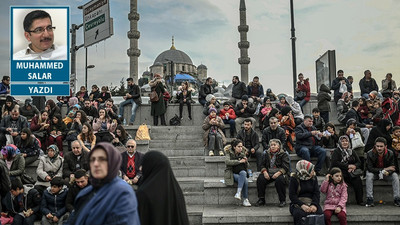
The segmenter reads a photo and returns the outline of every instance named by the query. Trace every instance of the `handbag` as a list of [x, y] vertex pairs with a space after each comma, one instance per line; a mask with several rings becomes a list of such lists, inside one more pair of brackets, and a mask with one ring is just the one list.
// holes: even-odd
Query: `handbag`
[[176, 115], [172, 118], [171, 118], [169, 122], [170, 126], [179, 126], [181, 125], [181, 121], [179, 116], [175, 114]]
[[144, 124], [140, 125], [136, 133], [135, 140], [151, 140], [149, 133], [149, 129], [147, 125], [143, 123]]
[[23, 184], [34, 184], [35, 182], [35, 180], [30, 176], [24, 173], [23, 175], [22, 173], [21, 180]]
[[149, 95], [151, 103], [152, 102], [158, 102], [159, 100], [159, 96], [155, 90], [152, 90]]
[[354, 177], [358, 177], [362, 175], [363, 174], [363, 170], [362, 170], [358, 168], [354, 170], [355, 171], [350, 172], [350, 176], [354, 178]]
[[318, 214], [320, 215], [314, 214], [310, 214], [312, 215], [307, 215], [306, 219], [305, 217], [305, 223], [303, 224], [308, 225], [325, 225], [325, 221], [324, 214]]
[[44, 138], [46, 136], [47, 132], [44, 130], [40, 131], [36, 131], [32, 132], [35, 136], [37, 138]]
[[[47, 172], [48, 176], [50, 176], [52, 179], [56, 174], [57, 176], [57, 174], [61, 168], [63, 164], [64, 163], [60, 163], [60, 165], [56, 172], [52, 172], [52, 171]], [[47, 181], [43, 179], [39, 176], [37, 176], [37, 180], [40, 182], [47, 182]]]
[[299, 100], [301, 100], [305, 98], [306, 96], [306, 92], [302, 91], [298, 91], [297, 93], [296, 91], [296, 96], [295, 97]]
[[352, 147], [354, 149], [361, 147], [364, 147], [365, 145], [362, 140], [361, 135], [359, 132], [357, 132], [353, 135], [355, 136], [351, 139]]

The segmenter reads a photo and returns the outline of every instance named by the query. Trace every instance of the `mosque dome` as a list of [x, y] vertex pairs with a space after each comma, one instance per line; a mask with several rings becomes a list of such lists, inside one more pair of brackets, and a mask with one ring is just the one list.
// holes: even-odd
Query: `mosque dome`
[[154, 62], [154, 66], [157, 62], [163, 63], [170, 62], [171, 60], [175, 63], [177, 63], [193, 65], [193, 63], [190, 57], [184, 52], [176, 49], [174, 45], [174, 39], [172, 39], [172, 45], [170, 49], [165, 51], [158, 55]]
[[201, 64], [196, 68], [199, 69], [203, 69], [207, 70], [207, 67], [205, 65]]

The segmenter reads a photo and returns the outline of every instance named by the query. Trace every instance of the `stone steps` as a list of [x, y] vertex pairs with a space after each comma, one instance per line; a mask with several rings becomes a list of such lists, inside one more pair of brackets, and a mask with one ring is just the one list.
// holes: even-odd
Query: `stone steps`
[[204, 146], [203, 148], [199, 148], [183, 149], [164, 148], [152, 148], [148, 150], [158, 151], [162, 152], [164, 154], [168, 157], [183, 156], [204, 156]]
[[184, 140], [178, 141], [158, 140], [151, 140], [149, 144], [149, 148], [151, 149], [156, 148], [170, 148], [176, 150], [182, 150], [195, 148], [199, 148], [203, 147], [204, 148], [203, 140], [201, 139], [202, 140], [196, 139], [198, 140]]

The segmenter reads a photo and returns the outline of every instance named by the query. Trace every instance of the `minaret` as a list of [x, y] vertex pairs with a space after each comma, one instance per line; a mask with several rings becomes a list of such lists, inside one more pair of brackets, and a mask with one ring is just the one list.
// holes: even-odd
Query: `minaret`
[[238, 61], [241, 66], [241, 81], [242, 81], [247, 84], [248, 82], [248, 64], [250, 63], [250, 59], [248, 56], [248, 49], [250, 45], [250, 44], [247, 40], [247, 33], [249, 29], [249, 27], [246, 23], [246, 11], [245, 0], [240, 0], [240, 10], [239, 8], [240, 14], [240, 25], [238, 26], [238, 30], [240, 34], [240, 42], [238, 42], [238, 46], [240, 50], [240, 57]]
[[139, 14], [137, 12], [137, 0], [130, 0], [130, 13], [128, 14], [128, 18], [130, 22], [130, 29], [127, 33], [127, 35], [130, 40], [130, 47], [127, 51], [127, 55], [129, 56], [130, 60], [130, 64], [129, 77], [133, 78], [134, 81], [137, 85], [138, 79], [138, 57], [139, 57], [141, 53], [139, 49], [138, 48], [138, 40], [140, 37], [140, 33], [138, 30], [138, 21], [140, 18]]

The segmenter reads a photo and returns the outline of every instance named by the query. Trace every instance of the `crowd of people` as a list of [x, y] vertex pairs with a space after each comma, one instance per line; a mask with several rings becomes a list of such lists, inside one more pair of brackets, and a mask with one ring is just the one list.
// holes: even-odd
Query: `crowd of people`
[[[248, 197], [249, 158], [254, 158], [256, 162], [258, 199], [256, 206], [265, 205], [266, 185], [274, 181], [281, 208], [286, 206], [286, 188], [289, 187], [290, 211], [295, 218], [302, 218], [311, 213], [323, 213], [319, 203], [319, 189], [315, 176], [327, 176], [320, 190], [328, 196], [338, 188], [347, 199], [344, 187], [353, 186], [357, 205], [374, 206], [373, 181], [379, 179], [392, 181], [394, 204], [400, 207], [398, 154], [400, 150], [400, 119], [399, 115], [400, 93], [391, 74], [387, 74], [380, 91], [369, 70], [364, 71], [365, 76], [360, 80], [361, 98], [354, 100], [352, 79], [345, 78], [343, 70], [339, 70], [331, 86], [320, 85], [317, 97], [318, 104], [310, 116], [303, 113], [303, 108], [310, 100], [310, 82], [299, 73], [295, 97], [283, 94], [276, 96], [269, 87], [265, 92], [259, 77], [254, 77], [248, 86], [235, 75], [232, 80], [232, 93], [230, 99], [222, 103], [213, 95], [212, 78], [207, 78], [204, 84], [200, 86], [198, 100], [203, 107], [204, 121], [202, 126], [204, 143], [207, 156], [226, 156], [225, 185], [238, 184], [235, 199], [243, 200], [243, 206], [251, 206]], [[122, 214], [135, 221], [140, 219], [143, 224], [155, 224], [147, 210], [149, 206], [140, 206], [141, 201], [157, 203], [157, 199], [141, 186], [147, 181], [151, 185], [157, 185], [150, 174], [156, 172], [145, 168], [146, 155], [136, 151], [136, 143], [125, 130], [123, 125], [132, 125], [141, 102], [140, 88], [131, 77], [127, 79], [127, 92], [118, 108], [106, 86], [93, 85], [90, 94], [83, 85], [75, 95], [57, 97], [57, 102], [49, 100], [42, 106], [30, 98], [20, 105], [10, 94], [10, 77], [4, 75], [0, 88], [1, 121], [0, 126], [1, 164], [2, 176], [9, 178], [1, 180], [2, 216], [13, 216], [15, 224], [30, 224], [40, 218], [43, 224], [62, 224], [65, 220], [69, 224], [93, 224], [95, 218], [110, 222], [123, 218], [91, 211], [92, 204], [103, 204], [106, 208], [111, 206], [110, 201], [121, 201], [126, 203], [123, 208], [110, 208], [110, 213]], [[156, 74], [149, 84], [151, 88], [150, 101], [154, 125], [158, 125], [159, 117], [162, 126], [166, 124], [167, 103], [171, 97], [164, 85], [161, 75]], [[178, 201], [164, 202], [165, 206], [177, 203], [179, 217], [183, 225], [188, 223], [182, 194], [165, 156], [154, 155], [161, 164], [150, 161], [146, 164], [156, 168], [167, 167], [164, 177], [173, 181]], [[187, 105], [188, 119], [192, 119], [193, 90], [188, 82], [183, 82], [177, 91], [176, 97], [179, 104], [179, 116], [182, 120], [183, 106]], [[341, 223], [345, 225], [346, 209], [342, 199], [324, 206], [326, 220], [336, 213]], [[331, 89], [338, 113], [337, 118], [343, 128], [337, 130], [332, 119], [335, 115], [330, 114]], [[39, 160], [37, 168], [37, 177], [33, 182], [25, 172], [25, 167]], [[328, 176], [322, 170], [325, 162], [327, 149], [333, 149]], [[290, 153], [295, 153], [301, 158], [291, 177]], [[130, 118], [124, 118], [124, 109], [128, 105], [132, 107]], [[367, 199], [363, 199], [362, 179], [366, 179]], [[115, 186], [124, 190], [110, 197], [109, 193]], [[129, 185], [138, 189], [138, 204], [132, 190]], [[134, 203], [125, 201], [124, 194], [135, 199]], [[66, 116], [60, 113], [64, 104], [67, 108]], [[310, 163], [311, 157], [318, 158], [315, 166]], [[232, 140], [229, 144], [226, 137], [228, 129]], [[117, 148], [123, 146], [127, 151], [119, 153]], [[33, 184], [33, 188], [26, 189], [29, 183]]]

